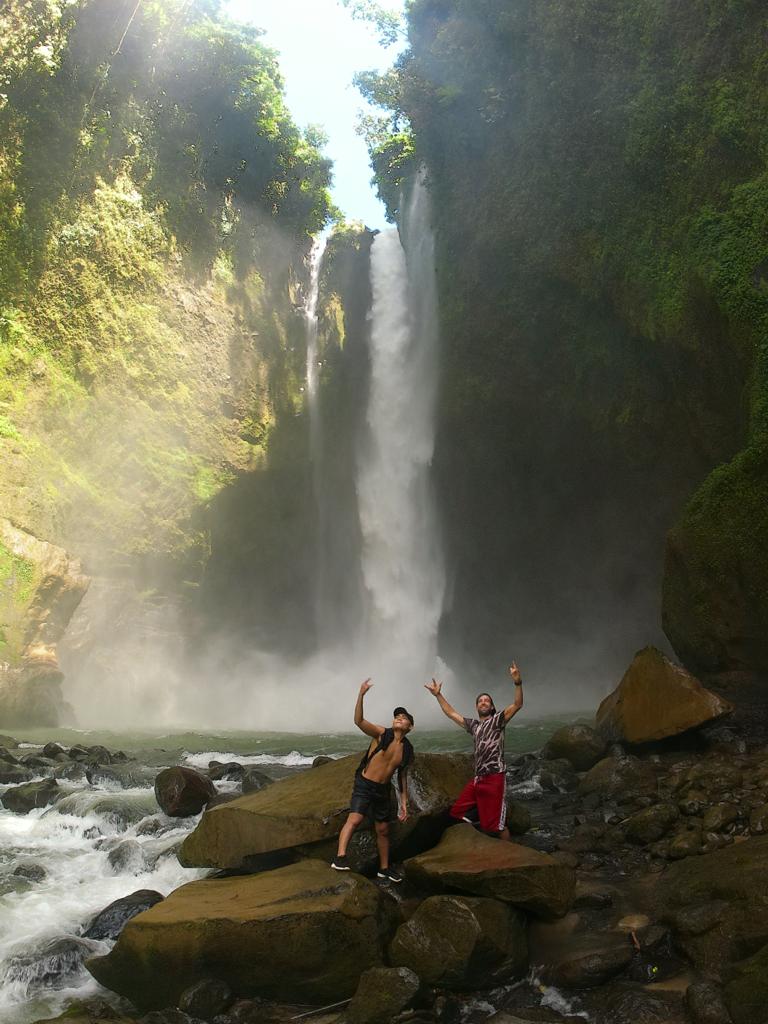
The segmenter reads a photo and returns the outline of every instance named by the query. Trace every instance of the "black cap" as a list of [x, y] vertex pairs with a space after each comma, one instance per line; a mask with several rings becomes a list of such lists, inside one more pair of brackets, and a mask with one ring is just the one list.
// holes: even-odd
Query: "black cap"
[[408, 712], [406, 708], [399, 706], [394, 709], [393, 713], [393, 717], [397, 717], [399, 715], [403, 715], [408, 718], [412, 726], [414, 726], [414, 719], [412, 715]]

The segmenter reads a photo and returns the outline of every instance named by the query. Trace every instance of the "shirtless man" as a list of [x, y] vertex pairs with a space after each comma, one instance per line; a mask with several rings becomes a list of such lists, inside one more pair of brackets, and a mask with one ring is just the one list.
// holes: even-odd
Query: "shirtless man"
[[441, 694], [441, 684], [434, 679], [426, 687], [436, 698], [445, 715], [472, 735], [474, 742], [474, 777], [464, 788], [451, 809], [450, 816], [455, 820], [464, 820], [474, 823], [470, 815], [476, 807], [481, 830], [505, 840], [511, 840], [506, 824], [506, 781], [504, 757], [504, 730], [508, 722], [523, 706], [522, 678], [514, 661], [509, 669], [515, 688], [515, 700], [501, 711], [497, 712], [490, 694], [480, 693], [476, 699], [477, 718], [471, 719], [460, 715]]
[[402, 881], [402, 875], [389, 865], [389, 824], [391, 817], [391, 780], [394, 773], [398, 772], [399, 806], [398, 821], [407, 821], [407, 770], [414, 757], [413, 747], [407, 737], [414, 725], [414, 718], [404, 707], [394, 708], [392, 728], [387, 728], [367, 722], [363, 716], [364, 696], [373, 684], [367, 679], [361, 685], [355, 708], [354, 719], [356, 726], [373, 739], [356, 772], [348, 818], [340, 833], [337, 854], [330, 865], [337, 870], [350, 870], [346, 853], [352, 835], [367, 815], [374, 820], [380, 864], [377, 877], [397, 884]]

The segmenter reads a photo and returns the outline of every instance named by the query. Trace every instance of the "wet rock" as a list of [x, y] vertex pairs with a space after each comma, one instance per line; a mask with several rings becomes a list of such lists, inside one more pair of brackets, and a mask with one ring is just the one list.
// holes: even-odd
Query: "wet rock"
[[271, 785], [273, 780], [263, 772], [251, 766], [246, 766], [241, 775], [241, 790], [243, 794], [259, 792], [267, 786]]
[[573, 905], [574, 909], [603, 909], [612, 905], [614, 901], [614, 895], [612, 891], [594, 886], [594, 883], [588, 883], [581, 880], [577, 883]]
[[690, 985], [686, 991], [686, 1005], [693, 1024], [732, 1024], [732, 1019], [726, 1007], [720, 987], [708, 980], [699, 980]]
[[392, 964], [410, 968], [427, 984], [441, 988], [464, 990], [482, 987], [490, 982], [493, 972], [505, 964], [507, 978], [518, 976], [527, 968], [528, 953], [525, 917], [523, 913], [493, 899], [453, 896], [433, 896], [422, 902], [408, 921], [400, 926], [389, 948], [389, 959]]
[[601, 1002], [603, 1011], [600, 1019], [608, 1024], [664, 1024], [685, 1024], [685, 1017], [677, 993], [653, 992], [635, 987], [617, 986], [613, 989], [609, 988]]
[[730, 845], [718, 851], [697, 857], [690, 857], [669, 866], [659, 880], [655, 898], [661, 914], [670, 919], [674, 927], [679, 912], [705, 904], [722, 904], [722, 912], [711, 927], [697, 935], [676, 929], [676, 941], [700, 971], [718, 977], [725, 963], [743, 959], [768, 942], [768, 837], [760, 836]]
[[88, 960], [88, 968], [97, 980], [145, 1009], [176, 1004], [183, 991], [204, 977], [226, 982], [238, 997], [258, 995], [292, 1002], [329, 1003], [353, 995], [362, 971], [381, 964], [384, 946], [394, 931], [396, 913], [390, 899], [376, 885], [352, 873], [338, 874], [320, 861], [304, 861], [275, 871], [188, 883], [173, 892], [166, 899], [127, 923], [109, 955]]
[[312, 763], [312, 767], [318, 767], [324, 764], [331, 763], [334, 759], [327, 755], [319, 755], [314, 758]]
[[39, 882], [44, 880], [47, 876], [47, 871], [43, 866], [32, 861], [26, 861], [17, 865], [13, 872], [14, 876], [22, 877], [34, 882]]
[[506, 825], [511, 835], [523, 835], [530, 829], [532, 822], [531, 814], [527, 807], [521, 803], [516, 801], [507, 801]]
[[138, 874], [147, 870], [148, 864], [141, 844], [136, 839], [128, 839], [119, 843], [108, 855], [108, 862], [114, 873], [119, 874]]
[[239, 799], [240, 794], [226, 792], [228, 793], [218, 793], [210, 800], [206, 806], [207, 811], [224, 804], [229, 803], [235, 800]]
[[632, 960], [633, 948], [628, 940], [620, 939], [606, 943], [594, 945], [587, 949], [577, 947], [570, 950], [555, 963], [547, 965], [545, 972], [545, 980], [559, 987], [581, 989], [596, 987], [603, 984], [627, 968]]
[[731, 966], [727, 971], [724, 989], [725, 1002], [734, 1024], [765, 1024], [768, 1007], [768, 944], [751, 956]]
[[406, 967], [372, 967], [361, 975], [358, 987], [344, 1015], [347, 1024], [387, 1024], [414, 1001], [421, 988], [419, 977]]
[[135, 916], [162, 901], [164, 897], [160, 893], [153, 890], [139, 890], [127, 896], [119, 898], [108, 905], [93, 918], [83, 933], [85, 938], [100, 940], [117, 938], [125, 924]]
[[678, 803], [678, 807], [683, 814], [691, 816], [701, 815], [705, 812], [709, 805], [709, 799], [705, 792], [698, 790], [690, 790]]
[[54, 778], [58, 780], [62, 779], [70, 781], [79, 782], [86, 780], [86, 768], [81, 762], [69, 762], [54, 768], [52, 773]]
[[546, 918], [558, 917], [566, 913], [573, 899], [575, 884], [574, 871], [546, 854], [512, 843], [494, 839], [478, 833], [470, 825], [457, 825], [448, 830], [434, 849], [406, 861], [405, 868], [408, 879], [429, 888], [456, 889], [467, 893], [501, 900]]
[[699, 935], [711, 929], [721, 922], [729, 904], [721, 900], [714, 900], [705, 903], [683, 908], [670, 915], [669, 919], [676, 931], [685, 936]]
[[655, 771], [648, 764], [633, 756], [625, 756], [618, 758], [611, 756], [600, 761], [585, 774], [579, 785], [579, 793], [583, 796], [594, 794], [604, 799], [609, 799], [617, 797], [630, 798], [645, 794], [655, 795], [657, 787]]
[[186, 817], [198, 814], [216, 793], [215, 787], [209, 778], [194, 769], [186, 767], [174, 767], [165, 769], [158, 774], [155, 780], [154, 790], [157, 801], [162, 810], [171, 817]]
[[732, 803], [720, 803], [713, 806], [703, 814], [703, 829], [708, 832], [719, 832], [736, 822], [739, 817], [740, 812], [738, 806]]
[[211, 761], [208, 765], [207, 774], [212, 781], [219, 781], [223, 780], [236, 781], [242, 778], [244, 771], [243, 765], [238, 762], [230, 762], [224, 763], [217, 761]]
[[4, 807], [17, 814], [25, 814], [35, 808], [45, 807], [51, 805], [62, 795], [56, 780], [46, 779], [38, 782], [28, 782], [7, 790], [0, 798]]
[[[300, 848], [302, 856], [333, 856], [337, 835], [345, 821], [355, 772], [360, 759], [354, 755], [334, 760], [315, 769], [298, 773], [276, 782], [260, 791], [206, 811], [197, 827], [184, 841], [179, 858], [183, 865], [241, 869], [258, 856]], [[404, 856], [409, 842], [421, 849], [437, 840], [435, 827], [471, 774], [471, 759], [460, 755], [420, 754], [409, 774], [410, 813], [409, 822], [394, 829], [393, 844], [394, 856]], [[369, 830], [360, 829], [354, 838], [357, 843], [368, 841], [375, 850]]]
[[603, 736], [633, 744], [640, 744], [670, 737], [721, 718], [734, 710], [731, 704], [704, 688], [698, 680], [684, 669], [674, 664], [655, 647], [647, 647], [637, 653], [618, 686], [599, 706], [596, 717], [597, 728]]
[[625, 834], [628, 840], [635, 843], [646, 844], [656, 842], [664, 836], [680, 817], [680, 813], [677, 807], [670, 803], [660, 803], [636, 813], [630, 817], [624, 825]]
[[176, 1008], [167, 1008], [157, 1011], [151, 1011], [140, 1018], [139, 1024], [200, 1024], [197, 1018], [193, 1018], [188, 1014]]
[[42, 749], [42, 756], [47, 758], [54, 759], [60, 755], [66, 755], [65, 748], [59, 744], [54, 742], [48, 742]]
[[49, 942], [39, 949], [11, 957], [7, 962], [4, 981], [8, 983], [19, 982], [35, 987], [57, 983], [80, 972], [86, 958], [92, 955], [97, 946], [87, 940], [71, 937], [64, 937]]
[[136, 1024], [135, 1019], [125, 1017], [104, 999], [100, 997], [92, 997], [84, 1000], [76, 1000], [68, 1005], [66, 1011], [55, 1018], [38, 1021], [34, 1024], [103, 1024], [107, 1022], [111, 1024]]
[[55, 767], [57, 762], [50, 758], [44, 756], [38, 753], [25, 753], [19, 759], [19, 764], [29, 768], [40, 769], [49, 769]]
[[575, 789], [578, 785], [578, 779], [572, 766], [568, 760], [564, 759], [557, 760], [542, 760], [536, 767], [535, 775], [544, 791], [551, 792], [565, 793]]
[[69, 749], [69, 756], [71, 760], [80, 761], [90, 761], [90, 755], [87, 749], [79, 745], [75, 745]]
[[669, 857], [674, 860], [696, 855], [701, 853], [703, 849], [702, 833], [697, 830], [692, 830], [679, 833], [672, 838], [669, 847]]
[[213, 979], [202, 979], [184, 991], [179, 998], [178, 1006], [181, 1011], [204, 1021], [211, 1021], [219, 1014], [223, 1013], [232, 1004], [234, 997], [230, 988], [224, 981]]
[[563, 727], [554, 733], [545, 746], [542, 752], [545, 758], [551, 760], [566, 759], [576, 771], [587, 771], [605, 756], [607, 745], [605, 739], [594, 729], [589, 726], [577, 724]]
[[6, 764], [19, 765], [19, 759], [9, 752], [6, 747], [0, 746], [0, 761]]
[[750, 831], [754, 834], [761, 834], [768, 831], [768, 804], [761, 804], [750, 813], [749, 823]]
[[112, 763], [112, 756], [108, 749], [101, 745], [92, 745], [86, 748], [91, 762], [101, 765], [108, 765]]
[[0, 765], [0, 784], [7, 785], [17, 785], [32, 780], [35, 774], [31, 769], [18, 765]]

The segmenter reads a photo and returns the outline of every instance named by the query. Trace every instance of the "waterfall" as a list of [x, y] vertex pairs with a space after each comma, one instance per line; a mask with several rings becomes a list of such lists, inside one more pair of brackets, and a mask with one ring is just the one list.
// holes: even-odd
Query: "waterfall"
[[416, 182], [406, 216], [403, 246], [395, 228], [376, 235], [371, 252], [371, 378], [366, 430], [359, 446], [357, 488], [362, 539], [362, 575], [369, 600], [363, 640], [375, 663], [394, 679], [426, 677], [434, 671], [438, 625], [442, 609], [445, 580], [430, 474], [434, 443], [434, 415], [437, 369], [437, 312], [433, 242], [429, 221], [428, 193], [422, 181]]

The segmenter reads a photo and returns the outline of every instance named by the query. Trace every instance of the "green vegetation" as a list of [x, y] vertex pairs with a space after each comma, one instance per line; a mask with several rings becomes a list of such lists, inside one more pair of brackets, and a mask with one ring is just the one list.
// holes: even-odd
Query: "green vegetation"
[[209, 549], [197, 512], [240, 474], [264, 465], [272, 426], [283, 413], [293, 416], [301, 401], [295, 282], [311, 239], [332, 213], [328, 190], [331, 163], [320, 153], [324, 141], [317, 129], [298, 130], [285, 106], [276, 55], [259, 41], [259, 31], [226, 21], [216, 0], [76, 0], [7, 0], [0, 15], [0, 510], [32, 533], [75, 549], [103, 567], [125, 566], [147, 553], [183, 576], [196, 574]]
[[[521, 633], [538, 629], [544, 620], [567, 621], [577, 635], [617, 607], [652, 622], [658, 598], [663, 534], [713, 467], [724, 464], [693, 500], [675, 532], [681, 557], [668, 558], [666, 592], [680, 598], [665, 610], [666, 628], [689, 663], [696, 661], [676, 619], [695, 589], [711, 631], [720, 629], [730, 610], [697, 568], [714, 559], [717, 577], [731, 579], [735, 604], [754, 602], [763, 625], [768, 617], [768, 524], [758, 510], [764, 499], [768, 429], [768, 133], [764, 113], [768, 93], [767, 12], [760, 0], [686, 0], [673, 4], [655, 0], [415, 0], [408, 7], [408, 48], [390, 73], [360, 79], [366, 94], [386, 112], [368, 127], [380, 192], [395, 216], [404, 172], [399, 153], [428, 166], [437, 238], [444, 362], [437, 457], [449, 541], [457, 558], [454, 621], [472, 649], [489, 650], [511, 611]], [[698, 661], [709, 668], [768, 667], [765, 650], [730, 660], [722, 655]], [[489, 590], [483, 566], [499, 566], [501, 589], [487, 607], [476, 596]], [[467, 541], [466, 522], [483, 536]]]

